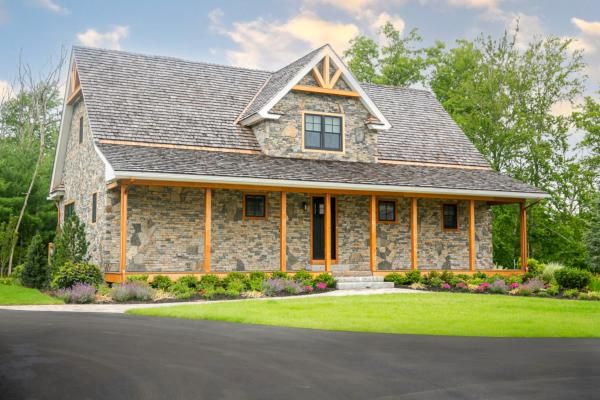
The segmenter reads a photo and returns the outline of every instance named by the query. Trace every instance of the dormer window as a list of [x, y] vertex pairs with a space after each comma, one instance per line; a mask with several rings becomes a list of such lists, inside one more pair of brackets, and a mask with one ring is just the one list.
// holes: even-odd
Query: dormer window
[[343, 151], [343, 122], [341, 116], [333, 115], [328, 115], [310, 114], [306, 113], [304, 116], [304, 148], [312, 150], [339, 151]]

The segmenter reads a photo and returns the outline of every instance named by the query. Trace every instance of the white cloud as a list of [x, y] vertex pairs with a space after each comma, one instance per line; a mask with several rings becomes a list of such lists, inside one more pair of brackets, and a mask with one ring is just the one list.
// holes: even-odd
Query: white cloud
[[261, 18], [246, 22], [237, 22], [229, 29], [221, 25], [220, 14], [212, 14], [219, 16], [211, 26], [212, 30], [227, 36], [237, 45], [238, 49], [225, 51], [228, 61], [235, 65], [258, 68], [275, 69], [287, 64], [311, 50], [328, 43], [338, 52], [343, 52], [348, 46], [349, 40], [359, 34], [359, 28], [354, 24], [325, 20], [310, 12], [303, 12], [285, 21], [267, 21]]
[[210, 22], [210, 28], [218, 32], [221, 32], [223, 28], [222, 27], [221, 18], [223, 17], [224, 13], [220, 8], [217, 8], [212, 10], [208, 13], [208, 17]]
[[344, 10], [350, 13], [355, 14], [360, 14], [365, 10], [379, 3], [379, 0], [305, 0], [304, 2], [308, 7], [320, 4], [333, 7]]
[[8, 81], [0, 80], [0, 103], [14, 96], [14, 92], [13, 91], [12, 86]]
[[[570, 44], [569, 49], [573, 51], [578, 50], [582, 50], [587, 56], [596, 52], [596, 48], [593, 42], [586, 38], [582, 37], [572, 37], [570, 38], [575, 40]], [[569, 37], [565, 37], [567, 40]]]
[[125, 26], [117, 26], [112, 30], [103, 33], [91, 28], [84, 32], [76, 34], [80, 43], [86, 46], [93, 47], [100, 47], [118, 50], [121, 49], [121, 40], [127, 38], [129, 33], [129, 27]]
[[448, 0], [448, 4], [452, 6], [458, 7], [475, 8], [497, 8], [499, 1], [497, 0]]
[[595, 22], [597, 21], [592, 22], [577, 18], [573, 17], [570, 21], [578, 27], [581, 31], [583, 33], [587, 35], [600, 36], [600, 22]]
[[37, 2], [39, 6], [57, 14], [69, 14], [70, 12], [68, 9], [55, 2], [54, 0], [38, 0]]
[[528, 44], [537, 38], [543, 37], [545, 33], [542, 23], [539, 17], [531, 15], [527, 15], [522, 13], [518, 13], [510, 15], [510, 22], [508, 28], [510, 33], [514, 31], [518, 24], [519, 31], [516, 38], [516, 47], [522, 50], [526, 49]]

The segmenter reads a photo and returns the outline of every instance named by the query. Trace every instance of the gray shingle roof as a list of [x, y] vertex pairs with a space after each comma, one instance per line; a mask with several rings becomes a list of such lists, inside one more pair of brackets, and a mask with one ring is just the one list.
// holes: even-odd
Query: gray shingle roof
[[544, 193], [536, 188], [490, 170], [465, 169], [374, 163], [347, 162], [268, 157], [263, 155], [232, 153], [137, 146], [99, 144], [99, 148], [116, 171], [205, 175], [227, 177], [276, 179], [320, 182], [401, 186], [410, 186], [426, 188], [457, 189], [505, 192]]
[[[275, 73], [188, 61], [167, 57], [140, 55], [126, 52], [75, 47], [74, 52], [92, 130], [96, 138], [228, 148], [261, 150], [251, 129], [234, 123], [243, 111], [243, 117], [252, 115], [272, 98], [321, 48], [315, 50]], [[378, 151], [382, 159], [483, 166], [488, 164], [445, 111], [430, 92], [420, 90], [364, 84], [365, 91], [392, 125], [391, 129], [378, 132]]]

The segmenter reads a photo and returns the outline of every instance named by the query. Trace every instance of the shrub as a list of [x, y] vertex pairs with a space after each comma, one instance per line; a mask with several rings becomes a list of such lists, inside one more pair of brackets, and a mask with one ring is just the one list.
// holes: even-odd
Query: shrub
[[0, 285], [11, 285], [15, 284], [14, 279], [15, 278], [9, 277], [0, 277]]
[[548, 283], [554, 282], [556, 280], [555, 277], [555, 273], [559, 270], [565, 268], [563, 264], [553, 262], [545, 265], [544, 272], [543, 270], [542, 276], [543, 280]]
[[319, 282], [326, 283], [327, 287], [331, 288], [335, 287], [336, 282], [335, 278], [331, 275], [327, 273], [321, 273], [314, 278], [314, 282], [316, 286]]
[[251, 281], [263, 281], [267, 279], [267, 275], [265, 272], [259, 271], [254, 271], [249, 273], [248, 278]]
[[440, 278], [445, 282], [450, 282], [454, 277], [454, 273], [448, 270], [445, 270], [441, 273]]
[[[432, 287], [436, 288], [440, 288], [443, 283], [444, 283], [442, 279], [439, 277], [434, 277], [429, 280], [429, 285]], [[413, 282], [416, 283], [420, 283], [418, 282]]]
[[300, 270], [294, 274], [293, 279], [294, 281], [303, 283], [305, 285], [312, 285], [313, 282], [311, 274], [305, 270]]
[[520, 287], [520, 283], [516, 282], [511, 282], [509, 286], [510, 290], [514, 290], [519, 288]]
[[490, 284], [486, 282], [483, 282], [479, 284], [476, 289], [476, 292], [483, 293], [487, 292], [489, 289], [491, 285]]
[[320, 291], [323, 291], [327, 289], [327, 284], [324, 282], [320, 282], [316, 284], [316, 289]]
[[293, 294], [298, 294], [303, 292], [303, 286], [299, 283], [292, 280], [285, 279], [281, 278], [276, 278], [274, 279], [268, 279], [264, 284], [264, 294], [267, 296], [273, 296], [284, 293]]
[[[188, 286], [188, 282], [184, 281], [182, 282], [180, 278], [179, 280], [174, 283], [169, 287], [168, 291], [174, 295], [178, 299], [189, 299], [199, 292], [195, 287]], [[208, 288], [204, 290], [209, 290]]]
[[600, 292], [598, 291], [592, 291], [588, 292], [583, 292], [579, 293], [578, 298], [580, 300], [593, 300], [597, 301], [600, 300]]
[[178, 283], [182, 285], [187, 286], [189, 289], [198, 290], [200, 289], [200, 281], [195, 276], [191, 275], [186, 275], [178, 279], [176, 283]]
[[452, 288], [450, 284], [446, 282], [445, 282], [439, 287], [443, 290], [451, 290], [451, 288]]
[[135, 275], [131, 275], [127, 277], [127, 282], [138, 282], [147, 283], [148, 281], [148, 275], [146, 274], [137, 274]]
[[77, 283], [85, 283], [97, 286], [103, 282], [103, 277], [102, 273], [98, 267], [92, 264], [84, 263], [75, 263], [68, 262], [58, 268], [58, 269], [54, 274], [52, 281], [52, 287], [57, 288], [67, 288], [72, 286]]
[[491, 283], [489, 287], [489, 291], [492, 293], [500, 294], [504, 294], [508, 292], [509, 290], [508, 286], [507, 286], [505, 281], [501, 279], [498, 279]]
[[580, 290], [588, 286], [592, 278], [592, 274], [588, 271], [575, 268], [564, 268], [558, 270], [554, 273], [556, 280], [560, 287], [564, 289], [576, 289]]
[[544, 264], [535, 259], [531, 258], [528, 258], [527, 262], [528, 268], [528, 273], [533, 277], [542, 275], [543, 272], [545, 267]]
[[78, 216], [74, 214], [63, 223], [62, 229], [56, 238], [55, 249], [52, 261], [52, 266], [53, 272], [68, 262], [76, 264], [81, 264], [86, 263], [88, 259], [87, 255], [88, 243], [86, 239], [85, 228], [85, 224], [79, 220]]
[[222, 282], [223, 288], [228, 289], [232, 283], [234, 288], [240, 287], [238, 283], [241, 283], [244, 289], [248, 287], [248, 277], [244, 274], [240, 272], [229, 272], [225, 277]]
[[504, 279], [505, 281], [508, 285], [512, 285], [514, 283], [521, 284], [523, 281], [523, 277], [520, 275], [512, 275], [510, 276], [509, 276]]
[[580, 292], [576, 289], [568, 289], [564, 291], [563, 290], [562, 296], [566, 298], [574, 298], [578, 297], [579, 293]]
[[471, 277], [474, 279], [479, 279], [483, 280], [487, 278], [487, 275], [485, 273], [478, 271], [474, 273], [473, 273]]
[[[312, 293], [313, 293], [314, 289], [312, 285], [305, 285], [303, 289], [305, 293], [309, 294]], [[323, 283], [320, 283], [320, 285], [323, 285]]]
[[559, 289], [558, 285], [554, 284], [550, 284], [546, 289], [546, 292], [551, 296], [557, 296], [559, 293]]
[[246, 286], [245, 283], [240, 280], [236, 280], [234, 279], [229, 282], [226, 287], [225, 294], [228, 297], [238, 297], [246, 290]]
[[409, 285], [413, 283], [417, 283], [421, 282], [422, 278], [421, 277], [421, 272], [417, 270], [412, 270], [414, 271], [410, 271], [405, 274], [405, 284]]
[[138, 301], [147, 301], [151, 300], [154, 296], [155, 292], [150, 286], [144, 283], [137, 281], [129, 282], [118, 285], [113, 286], [111, 292], [111, 296], [113, 300], [117, 302]]
[[531, 293], [536, 293], [540, 291], [546, 287], [545, 283], [541, 278], [537, 277], [529, 280], [521, 285], [519, 289], [522, 291], [528, 291]]
[[467, 291], [468, 289], [468, 287], [466, 283], [461, 281], [462, 282], [458, 282], [455, 286], [455, 289], [461, 291]]
[[205, 275], [204, 275], [200, 278], [199, 285], [201, 289], [214, 288], [221, 286], [222, 283], [220, 278], [216, 275], [212, 274], [207, 274]]
[[287, 272], [279, 271], [275, 271], [271, 273], [271, 279], [288, 279], [289, 277]]
[[68, 303], [85, 304], [94, 302], [96, 294], [96, 288], [92, 285], [84, 283], [77, 283], [71, 287], [57, 290], [54, 294], [57, 297]]
[[22, 284], [28, 287], [40, 289], [47, 287], [50, 280], [50, 269], [48, 264], [46, 247], [40, 235], [36, 234], [32, 239], [28, 247], [20, 278]]
[[248, 277], [248, 281], [247, 284], [248, 288], [246, 289], [253, 291], [262, 291], [264, 282], [267, 278], [267, 275], [263, 272], [251, 272]]
[[600, 292], [600, 277], [598, 276], [593, 276], [590, 281], [589, 285], [588, 285], [590, 290], [593, 292]]
[[440, 277], [440, 274], [436, 271], [430, 271], [429, 273], [425, 274], [422, 278], [421, 282], [428, 285], [430, 284], [431, 279]]
[[399, 286], [404, 285], [405, 280], [403, 275], [402, 275], [398, 273], [390, 273], [384, 277], [384, 281], [387, 282], [393, 282], [395, 286]]
[[163, 275], [156, 275], [150, 283], [150, 286], [154, 288], [159, 290], [168, 291], [171, 286], [172, 286], [174, 282], [172, 281], [170, 277]]
[[173, 293], [163, 290], [160, 289], [156, 289], [154, 293], [153, 298], [154, 301], [158, 301], [176, 299], [176, 297]]

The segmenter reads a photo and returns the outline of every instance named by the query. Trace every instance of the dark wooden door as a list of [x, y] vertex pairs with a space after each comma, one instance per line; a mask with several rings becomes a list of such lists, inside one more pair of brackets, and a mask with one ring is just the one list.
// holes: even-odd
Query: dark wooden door
[[[313, 197], [312, 212], [312, 256], [313, 260], [324, 260], [325, 256], [325, 197]], [[336, 205], [335, 198], [331, 198], [331, 258], [336, 260]]]

